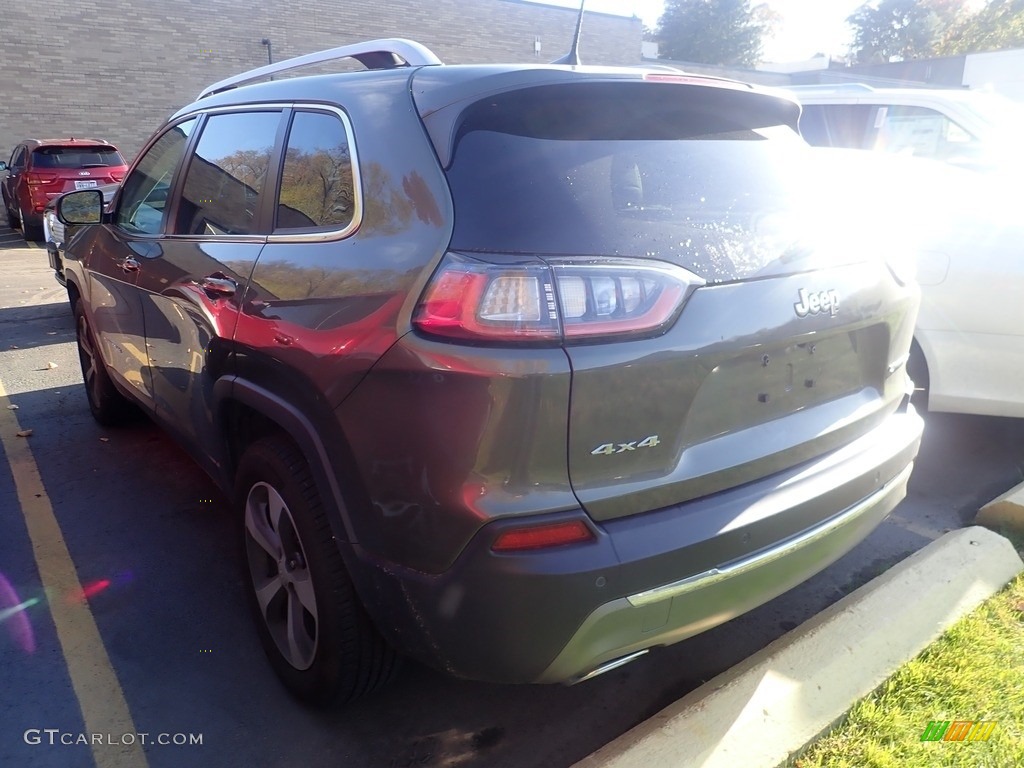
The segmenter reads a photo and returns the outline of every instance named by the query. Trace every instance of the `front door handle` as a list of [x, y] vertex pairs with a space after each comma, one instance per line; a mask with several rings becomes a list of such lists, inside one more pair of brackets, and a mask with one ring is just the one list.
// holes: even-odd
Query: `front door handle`
[[140, 263], [132, 257], [127, 257], [118, 263], [118, 265], [123, 272], [128, 273], [137, 272], [140, 268]]
[[236, 292], [238, 287], [236, 282], [232, 279], [216, 273], [202, 278], [198, 281], [199, 286], [211, 296], [224, 297], [233, 296]]

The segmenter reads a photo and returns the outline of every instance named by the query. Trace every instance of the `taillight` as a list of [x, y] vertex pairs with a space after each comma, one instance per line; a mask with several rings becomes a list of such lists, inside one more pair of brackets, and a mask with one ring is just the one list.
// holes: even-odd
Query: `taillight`
[[669, 328], [691, 291], [705, 282], [685, 269], [666, 263], [635, 259], [562, 258], [521, 264], [499, 264], [473, 259], [461, 254], [448, 253], [422, 295], [413, 316], [413, 325], [425, 333], [458, 339], [488, 341], [554, 341], [593, 339], [624, 335], [655, 335]]
[[124, 172], [111, 172], [110, 175], [117, 183], [123, 181], [125, 174]]
[[595, 537], [590, 528], [580, 519], [562, 522], [507, 529], [497, 536], [491, 547], [493, 552], [508, 552], [541, 549], [593, 541]]
[[541, 265], [506, 267], [480, 263], [449, 254], [425, 291], [415, 312], [413, 323], [423, 331], [454, 338], [473, 339], [558, 339], [559, 332], [549, 270]]
[[57, 174], [26, 174], [26, 181], [28, 185], [33, 186], [51, 184], [59, 180]]

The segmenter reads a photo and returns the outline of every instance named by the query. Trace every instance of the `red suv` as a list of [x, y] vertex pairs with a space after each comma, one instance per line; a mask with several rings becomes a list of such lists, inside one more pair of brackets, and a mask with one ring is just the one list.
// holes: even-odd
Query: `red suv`
[[121, 181], [127, 170], [126, 163], [117, 148], [103, 140], [69, 138], [50, 140], [27, 139], [13, 150], [9, 164], [0, 161], [0, 171], [9, 171], [8, 175], [0, 181], [0, 190], [10, 226], [15, 229], [20, 226], [26, 241], [42, 239], [43, 212], [48, 202], [65, 192]]

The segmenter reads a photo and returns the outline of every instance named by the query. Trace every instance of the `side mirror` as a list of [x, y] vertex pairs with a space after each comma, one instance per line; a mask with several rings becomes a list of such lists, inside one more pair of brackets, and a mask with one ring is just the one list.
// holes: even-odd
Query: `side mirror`
[[101, 191], [94, 189], [88, 189], [65, 194], [57, 200], [57, 217], [64, 225], [87, 225], [101, 223], [103, 210], [103, 197]]
[[6, 171], [10, 169], [6, 162], [2, 161], [0, 161], [0, 172]]

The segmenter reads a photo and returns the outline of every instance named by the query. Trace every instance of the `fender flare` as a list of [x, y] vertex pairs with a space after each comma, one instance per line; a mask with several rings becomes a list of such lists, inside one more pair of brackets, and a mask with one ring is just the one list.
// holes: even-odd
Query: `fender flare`
[[223, 412], [223, 407], [227, 401], [233, 400], [254, 410], [281, 428], [296, 444], [306, 459], [323, 502], [328, 505], [328, 518], [334, 538], [340, 543], [355, 544], [355, 535], [337, 477], [331, 469], [332, 464], [327, 451], [315, 428], [306, 415], [275, 393], [250, 381], [234, 375], [220, 377], [214, 384], [214, 401], [217, 412]]

